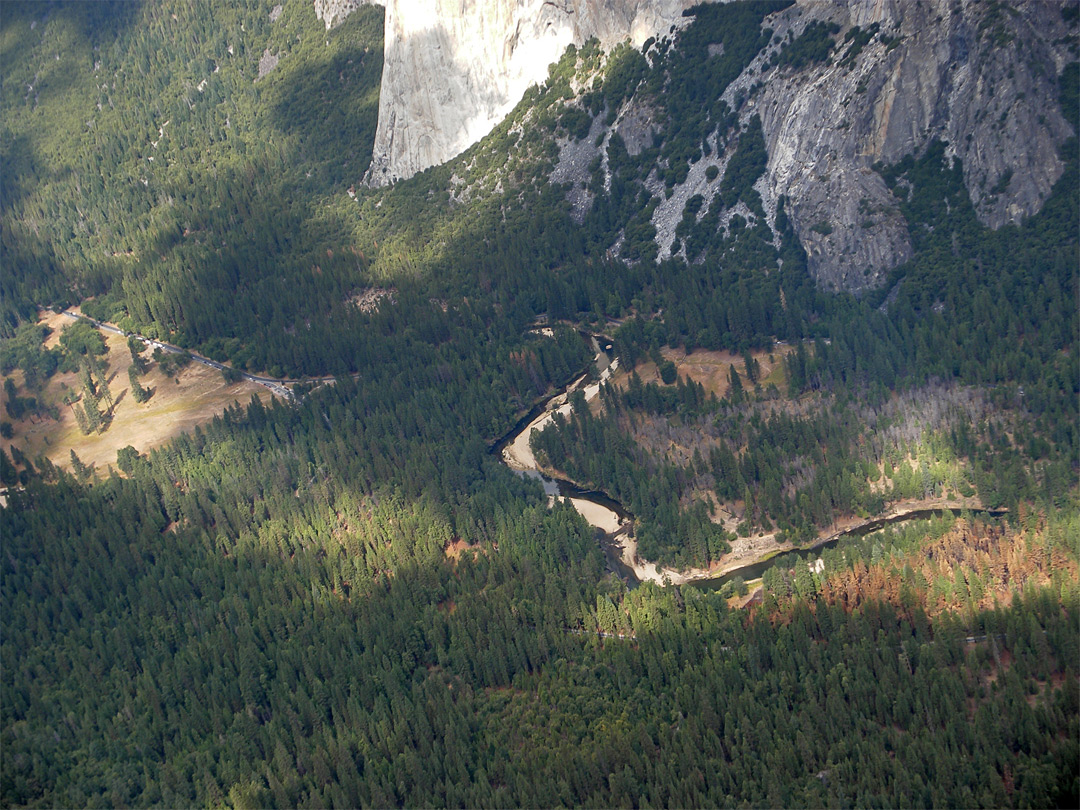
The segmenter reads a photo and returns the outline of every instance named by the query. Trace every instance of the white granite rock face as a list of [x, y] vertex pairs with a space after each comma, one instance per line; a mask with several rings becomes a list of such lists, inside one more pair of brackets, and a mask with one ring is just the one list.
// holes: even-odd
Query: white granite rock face
[[694, 0], [387, 0], [384, 36], [384, 66], [373, 160], [366, 180], [373, 185], [383, 185], [454, 157], [489, 133], [514, 107], [528, 87], [545, 80], [551, 63], [556, 62], [569, 44], [581, 44], [595, 35], [606, 48], [628, 38], [636, 44], [685, 21], [681, 14]]

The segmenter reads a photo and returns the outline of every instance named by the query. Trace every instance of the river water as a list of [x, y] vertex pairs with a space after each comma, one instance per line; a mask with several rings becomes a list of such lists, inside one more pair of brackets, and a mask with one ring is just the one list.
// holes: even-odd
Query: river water
[[878, 531], [887, 526], [911, 521], [926, 520], [949, 513], [957, 517], [966, 512], [975, 515], [996, 517], [1006, 514], [1006, 510], [984, 509], [939, 508], [918, 510], [890, 517], [873, 520], [836, 535], [816, 545], [787, 550], [769, 558], [728, 572], [718, 577], [695, 580], [687, 584], [703, 590], [717, 591], [738, 576], [747, 581], [760, 578], [765, 572], [791, 553], [803, 555], [811, 551], [819, 555], [825, 550], [834, 547], [842, 541], [856, 537], [863, 537]]
[[[616, 501], [600, 491], [584, 489], [569, 481], [549, 476], [540, 472], [529, 443], [531, 433], [546, 428], [555, 413], [569, 415], [571, 407], [568, 402], [571, 393], [581, 388], [587, 402], [598, 396], [601, 385], [618, 369], [618, 360], [613, 358], [610, 340], [604, 336], [580, 333], [595, 352], [589, 368], [567, 385], [538, 404], [492, 447], [491, 452], [517, 474], [539, 481], [548, 498], [566, 500], [596, 529], [599, 542], [604, 552], [608, 568], [631, 586], [639, 582], [633, 570], [625, 564], [619, 538], [632, 521], [632, 516]], [[600, 378], [590, 383], [590, 372], [594, 368]]]
[[[538, 404], [490, 449], [518, 475], [538, 480], [549, 499], [566, 499], [597, 531], [598, 539], [607, 561], [608, 568], [631, 587], [641, 583], [637, 573], [629, 564], [620, 541], [634, 517], [616, 501], [600, 491], [584, 489], [569, 481], [548, 476], [540, 471], [529, 444], [531, 433], [546, 427], [556, 412], [570, 415], [569, 394], [582, 387], [586, 401], [592, 400], [618, 367], [618, 360], [613, 358], [609, 338], [581, 332], [582, 337], [590, 343], [595, 355], [591, 367], [566, 386]], [[957, 507], [919, 510], [867, 522], [810, 546], [786, 550], [767, 559], [729, 571], [720, 576], [689, 579], [685, 584], [704, 590], [717, 591], [737, 576], [746, 581], [756, 579], [790, 553], [822, 552], [846, 539], [868, 535], [892, 524], [938, 517], [948, 512], [958, 516], [963, 512], [994, 517], [1005, 514], [1005, 510], [964, 510]], [[589, 371], [594, 366], [600, 381], [589, 383]]]

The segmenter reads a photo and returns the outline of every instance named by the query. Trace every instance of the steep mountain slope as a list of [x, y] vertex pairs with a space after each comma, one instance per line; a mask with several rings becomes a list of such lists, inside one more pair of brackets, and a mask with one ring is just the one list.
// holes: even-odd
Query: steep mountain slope
[[[269, 319], [264, 304], [287, 299], [286, 290], [328, 307], [328, 279], [355, 272], [356, 260], [345, 262], [343, 224], [322, 203], [330, 194], [344, 199], [350, 163], [361, 173], [369, 163], [377, 113], [382, 44], [381, 10], [361, 9], [328, 34], [308, 2], [269, 3], [247, 0], [216, 9], [198, 3], [5, 3], [0, 23], [0, 171], [2, 177], [0, 246], [6, 257], [0, 279], [0, 333], [43, 303], [70, 303], [110, 291], [123, 296], [130, 315], [160, 331], [187, 331], [190, 339], [248, 337]], [[213, 300], [226, 300], [230, 309], [216, 313]], [[312, 278], [313, 263], [325, 274]]]
[[[427, 295], [459, 294], [475, 286], [467, 264], [511, 220], [521, 255], [549, 257], [522, 268], [546, 276], [525, 286], [496, 269], [490, 277], [515, 286], [526, 310], [617, 314], [648, 284], [653, 260], [673, 257], [691, 266], [759, 273], [785, 263], [787, 297], [808, 278], [831, 290], [867, 291], [912, 254], [913, 237], [898, 194], [886, 187], [878, 168], [942, 140], [963, 166], [967, 191], [982, 221], [995, 227], [1037, 211], [1062, 167], [1056, 149], [1071, 130], [1055, 102], [1063, 64], [1076, 56], [1076, 14], [1038, 4], [950, 6], [931, 16], [910, 4], [753, 3], [698, 6], [661, 39], [609, 47], [596, 38], [563, 53], [552, 71], [486, 136], [453, 159], [387, 189], [359, 185], [389, 134], [406, 125], [410, 137], [394, 146], [420, 154], [414, 133], [459, 148], [480, 131], [463, 117], [443, 132], [428, 88], [454, 82], [457, 109], [472, 109], [483, 95], [487, 120], [498, 113], [510, 86], [489, 51], [513, 61], [528, 27], [514, 46], [509, 5], [474, 30], [434, 5], [427, 19], [450, 38], [474, 36], [464, 74], [438, 54], [380, 45], [382, 9], [357, 4], [296, 0], [275, 6], [253, 0], [213, 19], [188, 6], [125, 6], [125, 15], [89, 14], [99, 6], [7, 6], [4, 25], [3, 242], [11, 271], [1, 277], [5, 331], [41, 303], [70, 303], [95, 294], [101, 316], [122, 320], [249, 368], [315, 373], [356, 367], [326, 352], [358, 320], [348, 302], [366, 287], [424, 280]], [[571, 35], [640, 36], [676, 14], [679, 5], [576, 5]], [[159, 91], [142, 104], [142, 85], [124, 79], [141, 71]], [[402, 90], [401, 118], [389, 122], [390, 87]], [[209, 238], [231, 220], [229, 239]], [[188, 43], [186, 30], [206, 31]]]
[[378, 186], [407, 176], [456, 156], [484, 136], [511, 111], [529, 86], [541, 82], [568, 44], [581, 45], [592, 36], [608, 47], [629, 37], [635, 46], [685, 20], [680, 13], [691, 4], [690, 0], [571, 0], [559, 4], [542, 0], [472, 0], [464, 3], [447, 0], [390, 0], [386, 4], [384, 79], [381, 89], [379, 123], [368, 182]]
[[362, 5], [374, 4], [369, 0], [313, 0], [313, 6], [317, 18], [325, 23], [325, 27], [328, 31], [339, 24], [350, 14]]
[[[982, 222], [996, 228], [1037, 212], [1063, 169], [1056, 150], [1073, 132], [1054, 104], [1058, 74], [1076, 55], [1076, 41], [1062, 15], [1042, 2], [986, 3], [804, 0], [765, 17], [760, 26], [771, 33], [742, 62], [738, 75], [693, 89], [694, 101], [709, 108], [723, 101], [743, 131], [759, 117], [767, 155], [764, 175], [756, 184], [770, 229], [778, 200], [785, 196], [794, 228], [808, 252], [810, 273], [828, 289], [859, 291], [882, 284], [888, 271], [911, 256], [911, 240], [895, 199], [874, 166], [924, 152], [932, 141], [942, 140], [965, 167], [968, 192]], [[387, 5], [387, 32], [378, 130], [368, 182], [382, 185], [453, 157], [491, 131], [529, 84], [541, 79], [563, 45], [596, 35], [605, 51], [622, 38], [638, 48], [650, 32], [668, 36], [645, 50], [653, 72], [687, 56], [706, 62], [726, 59], [720, 30], [700, 50], [679, 32], [691, 18], [677, 16], [683, 4], [541, 4], [483, 3], [464, 9], [435, 2], [406, 14], [393, 1]], [[700, 196], [692, 216], [714, 228], [725, 228], [734, 212], [754, 223], [755, 212], [727, 204], [710, 214], [739, 139], [734, 119], [673, 108], [662, 95], [679, 91], [668, 76], [659, 85], [631, 87], [600, 129], [579, 128], [593, 146], [575, 146], [552, 178], [587, 185], [586, 166], [598, 157], [604, 164], [612, 133], [618, 133], [634, 157], [654, 138], [693, 137], [702, 148], [660, 154], [653, 175], [643, 166], [637, 179], [650, 194], [672, 191], [652, 212], [659, 257], [688, 254], [675, 235], [690, 200]], [[578, 98], [590, 89], [588, 76], [573, 84]], [[570, 191], [579, 213], [590, 195]], [[676, 172], [677, 182], [658, 182], [668, 172]]]
[[810, 257], [810, 271], [830, 287], [855, 290], [880, 283], [885, 272], [910, 255], [910, 243], [894, 198], [873, 168], [875, 163], [895, 163], [908, 154], [921, 154], [933, 139], [943, 141], [964, 166], [967, 189], [981, 221], [994, 229], [1037, 212], [1063, 169], [1057, 147], [1073, 132], [1054, 104], [1056, 77], [1076, 47], [1061, 17], [1040, 2], [1009, 5], [939, 2], [866, 2], [838, 8], [819, 2], [786, 10], [771, 21], [778, 37], [803, 34], [817, 21], [839, 26], [831, 59], [797, 73], [782, 65], [769, 68], [762, 57], [727, 93], [736, 93], [750, 84], [755, 66], [763, 86], [760, 96], [748, 102], [749, 111], [760, 113], [768, 144], [769, 162], [763, 190], [766, 201], [784, 194], [792, 201], [791, 216]]
[[[802, 243], [847, 233], [798, 195], [810, 177], [781, 194], [768, 171], [807, 97], [815, 110], [785, 148], [819, 161], [817, 140], [839, 143], [828, 96], [794, 95], [790, 112], [764, 110], [764, 98], [812, 78], [840, 92], [866, 59], [894, 60], [905, 43], [838, 4], [812, 13], [782, 2], [706, 5], [660, 41], [602, 49], [598, 39], [565, 50], [553, 68], [489, 134], [454, 158], [387, 187], [361, 187], [376, 132], [383, 12], [344, 0], [246, 0], [0, 5], [0, 391], [0, 431], [12, 449], [0, 457], [0, 807], [570, 807], [1080, 806], [1078, 414], [1080, 176], [1075, 138], [1040, 164], [1062, 173], [1037, 213], [992, 231], [948, 130], [905, 135], [908, 58], [874, 159], [857, 172], [884, 187], [877, 217], [892, 217], [912, 256], [861, 297], [823, 287], [865, 288], [868, 276], [828, 275], [833, 247], [809, 258]], [[67, 333], [62, 354], [44, 351], [34, 305], [81, 301], [83, 309], [250, 368], [339, 374], [333, 385], [296, 386], [296, 398], [241, 406], [145, 455], [124, 447], [113, 470], [73, 462], [74, 476], [35, 456], [5, 417], [27, 410], [59, 364], [79, 363], [84, 417], [109, 385], [94, 381], [92, 328]], [[579, 375], [593, 353], [577, 329], [610, 335], [625, 378], [590, 401], [571, 396], [571, 415], [535, 449], [576, 480], [593, 482], [628, 507], [640, 557], [680, 566], [717, 562], [726, 541], [775, 539], [761, 606], [734, 610], [722, 593], [621, 581], [582, 516], [503, 464], [491, 448], [534, 404]], [[887, 503], [954, 496], [1005, 509], [1006, 517], [944, 517], [841, 543], [812, 560], [785, 553], [854, 516], [877, 516]], [[1035, 85], [1053, 147], [1055, 120], [1080, 116], [1080, 64], [1049, 61]], [[1005, 49], [1024, 16], [986, 3], [967, 10]], [[727, 381], [706, 394], [687, 369], [705, 354]], [[1075, 42], [1078, 4], [1050, 6]], [[998, 193], [1011, 200], [1019, 168]], [[904, 252], [881, 249], [882, 267]]]

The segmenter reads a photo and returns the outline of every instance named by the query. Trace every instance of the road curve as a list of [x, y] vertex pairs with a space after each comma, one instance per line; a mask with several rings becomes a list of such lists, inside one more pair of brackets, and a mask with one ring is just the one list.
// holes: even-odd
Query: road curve
[[158, 340], [149, 338], [134, 332], [123, 330], [113, 324], [97, 320], [85, 315], [65, 310], [61, 314], [72, 319], [85, 321], [104, 331], [125, 337], [134, 337], [154, 348], [160, 349], [164, 352], [174, 354], [188, 354], [194, 362], [223, 371], [229, 370], [236, 371], [242, 378], [264, 386], [277, 396], [292, 402], [298, 401], [298, 395], [285, 386], [295, 383], [333, 384], [335, 377], [310, 378], [303, 380], [296, 380], [285, 378], [272, 378], [241, 371], [211, 359]]

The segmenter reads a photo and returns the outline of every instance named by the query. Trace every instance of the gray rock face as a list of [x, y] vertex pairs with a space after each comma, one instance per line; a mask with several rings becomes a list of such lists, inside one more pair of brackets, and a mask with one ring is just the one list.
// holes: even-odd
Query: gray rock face
[[263, 78], [273, 70], [274, 70], [280, 60], [279, 56], [272, 53], [268, 47], [260, 58], [258, 65], [258, 75], [256, 80]]
[[[767, 172], [756, 184], [771, 224], [780, 196], [809, 257], [810, 272], [823, 287], [858, 292], [879, 285], [912, 251], [908, 227], [893, 195], [873, 167], [923, 152], [934, 139], [947, 143], [947, 155], [962, 160], [968, 192], [981, 221], [995, 228], [1037, 213], [1063, 169], [1056, 150], [1073, 133], [1057, 104], [1057, 75], [1074, 57], [1075, 35], [1062, 21], [1059, 4], [1045, 0], [1012, 0], [994, 4], [977, 0], [798, 0], [797, 4], [768, 17], [763, 24], [774, 31], [773, 41], [725, 91], [724, 99], [744, 124], [756, 114], [761, 118], [768, 154]], [[489, 133], [533, 83], [542, 82], [567, 45], [596, 36], [606, 48], [628, 38], [638, 46], [650, 36], [667, 34], [687, 22], [681, 12], [696, 0], [387, 0], [380, 109], [372, 163], [364, 180], [381, 186], [452, 158]], [[586, 142], [562, 144], [553, 181], [567, 183], [576, 218], [581, 218], [592, 204], [586, 168], [610, 139], [595, 123]], [[716, 153], [693, 167], [685, 183], [657, 208], [653, 218], [661, 257], [670, 255], [684, 202], [698, 192], [711, 202], [719, 182], [708, 183], [702, 174], [710, 164], [724, 171], [728, 155]], [[830, 60], [798, 69], [771, 62], [786, 39], [796, 38], [814, 21], [838, 26]], [[619, 110], [614, 128], [633, 155], [650, 143], [655, 131], [651, 106], [634, 97]], [[313, 0], [328, 27], [365, 0]], [[854, 28], [877, 31], [855, 54]]]
[[339, 24], [351, 13], [363, 5], [375, 4], [382, 5], [382, 3], [376, 3], [372, 0], [313, 0], [314, 9], [317, 19], [323, 21], [327, 31]]
[[[889, 270], [910, 256], [911, 247], [906, 225], [881, 177], [871, 167], [876, 162], [893, 163], [939, 139], [963, 164], [967, 188], [982, 223], [995, 228], [1038, 212], [1063, 168], [1057, 156], [1058, 145], [1072, 133], [1057, 106], [1057, 74], [1070, 57], [1066, 49], [1070, 38], [1055, 3], [1019, 2], [994, 9], [987, 3], [941, 0], [853, 0], [849, 3], [801, 2], [766, 21], [779, 37], [800, 33], [814, 19], [841, 25], [832, 61], [799, 72], [767, 66], [765, 52], [725, 94], [731, 98], [760, 81], [764, 87], [740, 110], [741, 118], [760, 113], [769, 154], [765, 195], [789, 197], [791, 218], [809, 255], [811, 272], [825, 287], [856, 291], [879, 284]], [[843, 66], [845, 33], [855, 24], [865, 29], [876, 23], [881, 31], [848, 66]]]
[[628, 38], [636, 44], [685, 20], [681, 14], [694, 0], [387, 0], [384, 42], [384, 65], [373, 160], [366, 181], [380, 186], [453, 158], [484, 136], [511, 111], [528, 87], [546, 79], [549, 67], [571, 43], [580, 44], [595, 35], [605, 47]]

